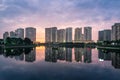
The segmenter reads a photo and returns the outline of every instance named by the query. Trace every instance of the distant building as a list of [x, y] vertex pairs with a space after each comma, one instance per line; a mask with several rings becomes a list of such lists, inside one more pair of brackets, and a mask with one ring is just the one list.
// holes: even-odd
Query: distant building
[[51, 28], [45, 28], [45, 42], [48, 43], [52, 42], [52, 36], [51, 38], [52, 32]]
[[6, 32], [3, 34], [3, 39], [5, 40], [8, 36], [9, 38], [9, 34], [10, 33]]
[[105, 30], [99, 31], [99, 41], [111, 41], [111, 30], [107, 29], [109, 30]]
[[72, 28], [67, 28], [66, 31], [66, 42], [72, 42]]
[[17, 38], [17, 34], [15, 32], [11, 31], [10, 34], [10, 38]]
[[115, 23], [112, 27], [112, 40], [120, 40], [120, 23]]
[[104, 41], [104, 29], [103, 31], [99, 31], [98, 36], [98, 41]]
[[20, 28], [15, 31], [18, 38], [24, 39], [24, 29]]
[[58, 42], [62, 43], [65, 42], [65, 29], [59, 29], [61, 30], [57, 30], [57, 42]]
[[84, 35], [85, 41], [92, 41], [92, 28], [90, 27], [84, 27]]
[[77, 42], [82, 41], [82, 28], [76, 28], [75, 30], [74, 41]]
[[107, 41], [111, 41], [111, 30], [104, 30], [104, 40]]
[[57, 42], [57, 27], [53, 27], [51, 28], [52, 30], [52, 41], [53, 43]]
[[82, 34], [81, 37], [81, 41], [84, 41], [85, 39], [84, 34]]
[[31, 41], [35, 42], [36, 40], [36, 28], [31, 27], [27, 27], [29, 28], [26, 28], [26, 36], [24, 37], [31, 39]]
[[48, 43], [54, 42], [53, 43], [57, 42], [57, 27], [53, 27], [51, 28], [45, 28], [45, 42]]

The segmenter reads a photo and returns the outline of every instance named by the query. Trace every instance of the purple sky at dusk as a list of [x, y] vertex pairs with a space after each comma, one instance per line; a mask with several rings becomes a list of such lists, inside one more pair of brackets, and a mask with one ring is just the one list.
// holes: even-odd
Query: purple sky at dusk
[[98, 36], [98, 31], [100, 30], [107, 29], [111, 29], [111, 26], [115, 23], [116, 23], [120, 22], [120, 0], [0, 0], [0, 38], [2, 38], [2, 34], [6, 31], [13, 31], [18, 28], [33, 27], [37, 28], [37, 41], [44, 41], [44, 32], [46, 27], [54, 27], [54, 26], [58, 27], [58, 29], [62, 28], [64, 29], [68, 27], [73, 27], [73, 29], [77, 27], [84, 27], [91, 26], [93, 29], [93, 40], [97, 40]]

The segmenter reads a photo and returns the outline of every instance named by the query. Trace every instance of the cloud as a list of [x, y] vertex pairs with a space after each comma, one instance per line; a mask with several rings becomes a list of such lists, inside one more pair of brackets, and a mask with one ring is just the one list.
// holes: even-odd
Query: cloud
[[[0, 27], [1, 28], [5, 29], [6, 27], [10, 30], [11, 27], [13, 27], [11, 30], [14, 28], [16, 28], [19, 26], [24, 26], [22, 27], [29, 26], [36, 26], [36, 27], [41, 29], [47, 27], [54, 26], [58, 26], [58, 28], [65, 28], [69, 26], [75, 27], [81, 26], [79, 27], [89, 26], [89, 25], [96, 29], [97, 28], [101, 29], [102, 28], [111, 28], [110, 24], [111, 25], [115, 23], [120, 21], [119, 12], [120, 14], [119, 6], [120, 8], [120, 0], [2, 0], [2, 1], [0, 0], [0, 24], [1, 22]], [[1, 35], [3, 32], [0, 33]]]

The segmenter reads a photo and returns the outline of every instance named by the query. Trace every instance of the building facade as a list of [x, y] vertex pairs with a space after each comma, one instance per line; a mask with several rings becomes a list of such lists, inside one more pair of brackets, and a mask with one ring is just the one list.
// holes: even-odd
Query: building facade
[[108, 29], [106, 30], [99, 31], [99, 36], [98, 34], [99, 38], [98, 40], [101, 41], [111, 41], [111, 30]]
[[51, 28], [45, 28], [45, 42], [48, 43], [53, 43], [57, 42], [57, 27], [53, 27]]
[[72, 42], [72, 28], [66, 28], [66, 42]]
[[11, 31], [10, 34], [10, 38], [17, 38], [17, 34], [13, 31]]
[[26, 28], [26, 35], [25, 33], [26, 36], [24, 37], [31, 39], [31, 41], [35, 42], [36, 40], [36, 28], [31, 27], [27, 27], [29, 28]]
[[76, 28], [75, 30], [74, 41], [77, 42], [82, 41], [82, 28]]
[[99, 31], [98, 36], [98, 41], [104, 41], [104, 29], [103, 31]]
[[90, 27], [84, 27], [84, 35], [85, 41], [92, 41], [92, 28]]
[[5, 40], [8, 36], [9, 38], [9, 34], [10, 33], [6, 32], [3, 34], [3, 39]]
[[54, 43], [57, 42], [57, 27], [53, 27], [51, 28], [52, 30], [52, 36], [51, 34], [52, 38], [52, 42]]
[[115, 23], [112, 27], [112, 40], [120, 40], [120, 23]]
[[18, 39], [19, 38], [24, 39], [24, 29], [20, 28], [16, 30], [15, 31]]
[[66, 42], [65, 41], [65, 29], [59, 29], [61, 30], [57, 30], [57, 42], [62, 43]]
[[45, 41], [46, 43], [50, 43], [52, 40], [52, 36], [51, 38], [52, 32], [51, 28], [45, 28]]

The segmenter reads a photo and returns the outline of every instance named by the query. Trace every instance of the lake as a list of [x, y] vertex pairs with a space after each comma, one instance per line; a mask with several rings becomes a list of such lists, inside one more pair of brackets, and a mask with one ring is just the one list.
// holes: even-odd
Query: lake
[[0, 80], [120, 80], [120, 53], [119, 51], [103, 50], [99, 50], [95, 48], [91, 49], [92, 48], [70, 48], [60, 47], [58, 48], [46, 47], [42, 46], [44, 47], [28, 48], [19, 48], [9, 49], [11, 48], [5, 49], [0, 49]]

